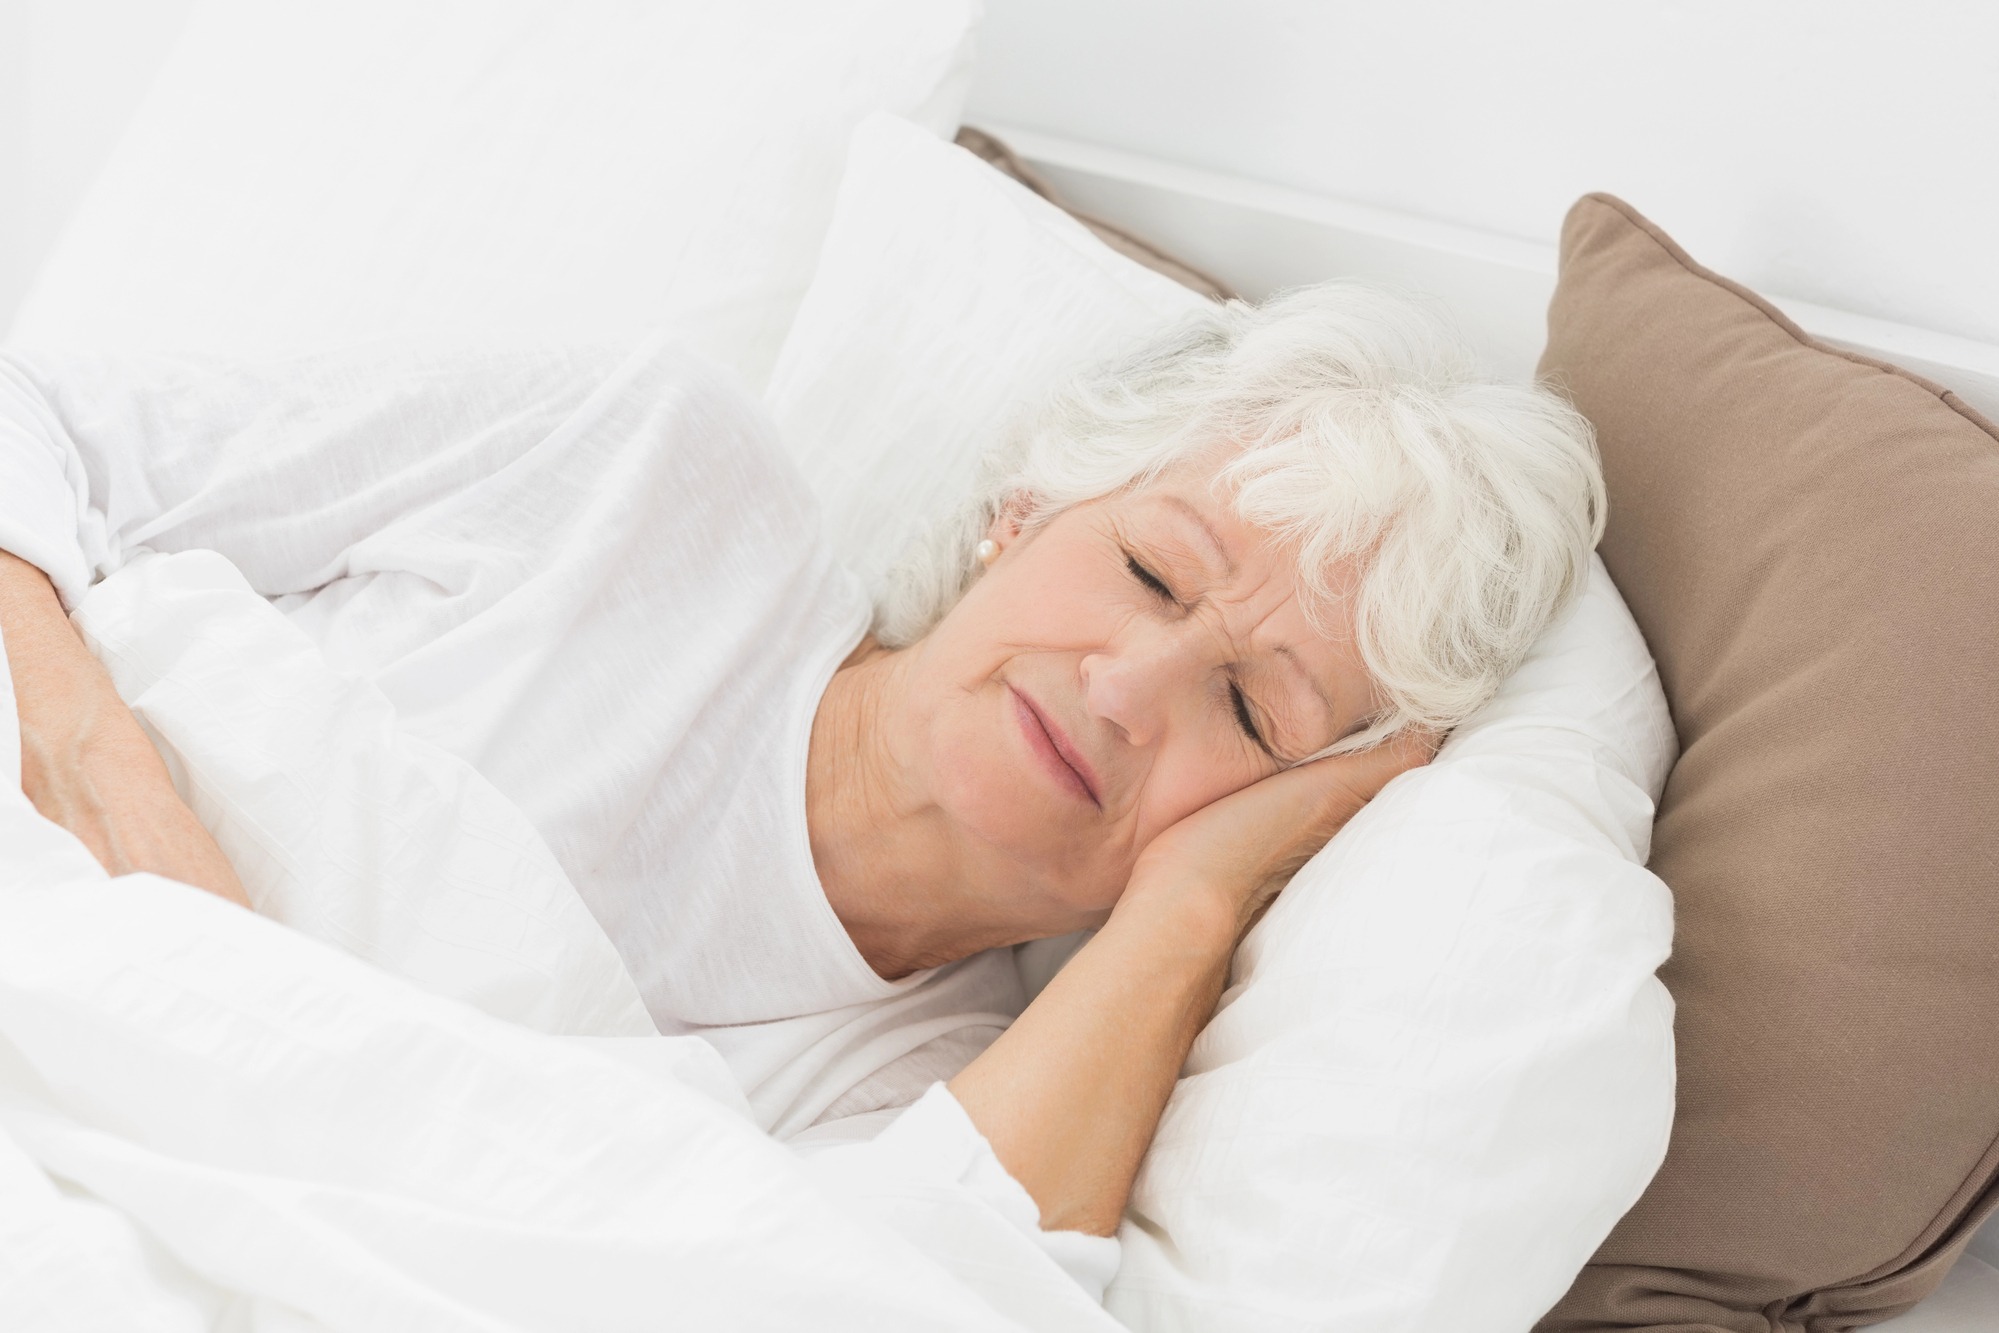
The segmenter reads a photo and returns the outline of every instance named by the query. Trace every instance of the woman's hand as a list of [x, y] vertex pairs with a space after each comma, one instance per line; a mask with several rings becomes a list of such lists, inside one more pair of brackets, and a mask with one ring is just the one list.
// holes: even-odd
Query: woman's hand
[[1274, 774], [1200, 809], [1162, 832], [1141, 854], [1120, 906], [1142, 907], [1161, 894], [1204, 901], [1232, 924], [1231, 942], [1239, 940], [1288, 881], [1343, 826], [1395, 776], [1430, 762], [1441, 739], [1428, 732], [1406, 731], [1367, 751], [1325, 758]]
[[1210, 805], [1167, 829], [1147, 849], [1109, 920], [998, 1040], [949, 1083], [950, 1089], [1006, 1168], [1038, 1204], [1044, 1229], [1072, 1229], [1107, 1235], [1115, 1231], [1141, 1162], [1193, 1040], [1214, 1012], [1236, 943], [1290, 876], [1395, 775], [1429, 761], [1437, 742], [1417, 735], [1360, 754], [1329, 758], [1272, 776]]
[[0, 551], [0, 633], [4, 638], [20, 726], [23, 791], [40, 814], [77, 836], [111, 875], [147, 871], [207, 890], [242, 906], [250, 905], [241, 882], [215, 842], [175, 791], [165, 765], [105, 672], [72, 628], [47, 577], [36, 567]]

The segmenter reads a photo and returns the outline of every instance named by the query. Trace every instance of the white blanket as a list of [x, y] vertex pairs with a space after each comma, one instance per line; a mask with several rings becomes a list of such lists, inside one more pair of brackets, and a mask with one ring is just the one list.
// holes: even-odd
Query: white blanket
[[700, 1039], [636, 1038], [618, 1052], [534, 1033], [427, 992], [267, 920], [150, 875], [106, 879], [79, 846], [7, 791], [0, 798], [9, 877], [0, 923], [0, 1325], [10, 1329], [472, 1330], [567, 1328], [1088, 1328], [1109, 1322], [1023, 1237], [946, 1232], [944, 1257], [978, 1246], [989, 1279], [1021, 1265], [1019, 1301], [998, 1280], [980, 1283], [1022, 1321], [1012, 1323], [854, 1199], [818, 1186], [796, 1159], [706, 1092]]
[[329, 667], [312, 641], [217, 554], [129, 554], [77, 604], [75, 619], [249, 883], [264, 917], [149, 875], [109, 879], [76, 841], [35, 814], [20, 793], [12, 691], [0, 701], [0, 1328], [306, 1329], [1116, 1327], [1054, 1258], [1027, 1201], [940, 1089], [874, 1139], [824, 1147], [806, 1161], [765, 1137], [722, 1059], [700, 1038], [655, 1036], [632, 984], [535, 826], [468, 762], [398, 727], [394, 706], [368, 679]]

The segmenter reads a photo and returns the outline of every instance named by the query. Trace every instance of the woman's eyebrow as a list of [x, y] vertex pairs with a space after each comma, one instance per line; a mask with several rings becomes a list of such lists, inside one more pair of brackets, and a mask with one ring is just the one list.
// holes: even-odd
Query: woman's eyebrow
[[1315, 675], [1306, 668], [1289, 646], [1280, 644], [1271, 649], [1273, 655], [1285, 661], [1296, 675], [1303, 679], [1320, 702], [1329, 720], [1337, 719], [1340, 715], [1331, 696]]
[[1161, 501], [1181, 514], [1202, 534], [1214, 557], [1228, 579], [1233, 580], [1237, 575], [1238, 567], [1227, 547], [1211, 524], [1192, 503], [1176, 495], [1166, 494], [1159, 497]]
[[[1160, 494], [1158, 499], [1186, 519], [1202, 536], [1227, 578], [1233, 579], [1238, 571], [1238, 566], [1214, 527], [1196, 506], [1182, 497], [1171, 494]], [[1314, 674], [1308, 669], [1289, 646], [1280, 644], [1270, 650], [1274, 655], [1283, 659], [1293, 673], [1304, 681], [1319, 702], [1327, 719], [1336, 720], [1341, 715], [1330, 693]]]

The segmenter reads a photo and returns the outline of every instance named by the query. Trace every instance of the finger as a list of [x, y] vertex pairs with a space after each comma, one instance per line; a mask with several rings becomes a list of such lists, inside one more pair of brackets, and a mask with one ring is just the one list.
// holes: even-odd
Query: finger
[[1445, 732], [1417, 726], [1409, 726], [1389, 737], [1380, 748], [1408, 757], [1410, 767], [1426, 764], [1436, 755], [1447, 735]]
[[1428, 729], [1408, 728], [1396, 733], [1366, 750], [1320, 759], [1290, 771], [1333, 790], [1347, 790], [1370, 796], [1396, 776], [1431, 762], [1441, 742], [1441, 735]]
[[1407, 738], [1397, 737], [1364, 751], [1321, 759], [1266, 779], [1229, 799], [1254, 809], [1253, 820], [1272, 842], [1311, 854], [1381, 791], [1396, 776], [1427, 763], [1434, 752], [1434, 741], [1424, 737]]

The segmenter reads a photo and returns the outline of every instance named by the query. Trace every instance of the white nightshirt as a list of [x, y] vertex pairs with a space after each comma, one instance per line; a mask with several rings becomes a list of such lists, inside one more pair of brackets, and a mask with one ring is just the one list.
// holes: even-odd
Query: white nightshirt
[[[892, 982], [873, 973], [833, 913], [814, 870], [804, 820], [805, 759], [811, 719], [830, 676], [864, 633], [870, 612], [859, 584], [826, 553], [814, 505], [756, 405], [727, 373], [659, 339], [630, 354], [591, 348], [439, 351], [387, 344], [282, 361], [228, 364], [131, 357], [0, 355], [0, 546], [46, 570], [67, 604], [140, 550], [216, 549], [317, 641], [331, 665], [370, 676], [396, 705], [402, 726], [471, 762], [533, 821], [625, 962], [661, 1032], [701, 1034], [724, 1054], [764, 1129], [800, 1145], [856, 1144], [913, 1104], [893, 1131], [872, 1143], [825, 1150], [829, 1164], [869, 1152], [869, 1170], [948, 1178], [1029, 1231], [1034, 1211], [943, 1088], [923, 1094], [983, 1050], [1026, 1001], [1011, 955], [1001, 950]], [[1116, 1242], [1059, 1232], [1036, 1237], [1095, 1296], [1116, 1267]]]

